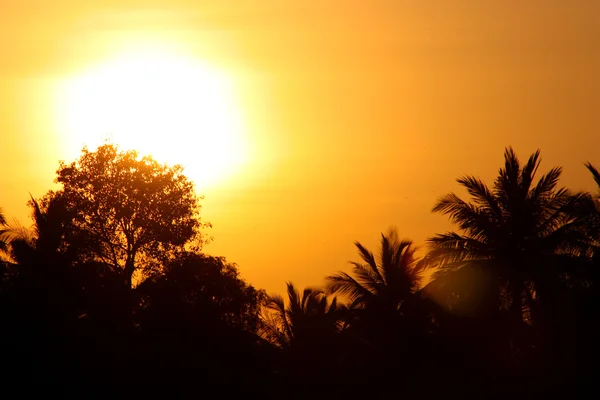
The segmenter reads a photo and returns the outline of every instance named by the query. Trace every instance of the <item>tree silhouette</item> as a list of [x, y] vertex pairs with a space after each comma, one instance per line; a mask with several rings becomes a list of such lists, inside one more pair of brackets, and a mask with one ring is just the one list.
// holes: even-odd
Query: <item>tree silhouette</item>
[[330, 300], [322, 290], [314, 288], [305, 288], [301, 295], [291, 282], [287, 282], [288, 305], [286, 306], [282, 297], [278, 295], [269, 296], [266, 305], [268, 312], [262, 314], [263, 322], [261, 328], [261, 334], [269, 341], [283, 348], [288, 348], [299, 344], [314, 343], [315, 338], [322, 338], [336, 334], [341, 328], [340, 322], [346, 308], [338, 303], [335, 297]]
[[539, 151], [535, 152], [522, 168], [514, 151], [509, 147], [505, 153], [505, 167], [501, 168], [492, 190], [477, 178], [466, 176], [457, 180], [473, 198], [469, 204], [452, 192], [439, 200], [432, 211], [449, 215], [463, 233], [451, 232], [434, 236], [429, 240], [432, 250], [428, 259], [440, 262], [442, 273], [470, 266], [487, 268], [506, 290], [505, 303], [519, 319], [523, 318], [524, 307], [545, 296], [551, 296], [550, 289], [562, 273], [561, 269], [567, 266], [560, 258], [583, 255], [589, 250], [589, 243], [581, 219], [577, 217], [576, 208], [588, 199], [585, 193], [573, 193], [564, 188], [556, 188], [561, 172], [561, 167], [553, 168], [533, 185], [533, 181], [540, 162]]
[[15, 241], [32, 241], [33, 236], [29, 229], [25, 228], [15, 220], [11, 223], [9, 223], [3, 213], [0, 207], [0, 262], [11, 263], [13, 262], [13, 245]]
[[41, 211], [48, 211], [53, 202], [61, 204], [71, 219], [67, 228], [68, 235], [63, 239], [65, 247], [76, 247], [82, 261], [100, 261], [121, 272], [128, 287], [132, 286], [134, 273], [138, 272], [144, 275], [158, 268], [177, 250], [199, 238], [199, 229], [203, 226], [198, 215], [200, 207], [192, 184], [182, 173], [182, 167], [161, 165], [147, 156], [140, 159], [136, 151], [120, 151], [116, 145], [105, 144], [93, 152], [84, 147], [80, 159], [70, 164], [60, 163], [56, 181], [62, 185], [62, 189], [55, 192], [51, 191], [40, 201]]
[[[166, 267], [141, 283], [135, 290], [140, 300], [135, 315], [136, 324], [140, 331], [138, 355], [140, 359], [138, 375], [142, 379], [146, 379], [145, 375], [155, 376], [163, 382], [200, 381], [238, 384], [260, 379], [252, 369], [266, 361], [262, 358], [260, 341], [256, 335], [259, 311], [264, 294], [240, 279], [236, 265], [227, 263], [224, 258], [208, 256], [191, 252], [185, 252], [177, 255]], [[156, 360], [169, 367], [157, 374], [155, 364]]]
[[353, 266], [352, 270], [354, 277], [344, 271], [327, 277], [329, 292], [347, 296], [353, 308], [375, 308], [381, 311], [385, 310], [395, 312], [400, 310], [403, 304], [407, 300], [417, 291], [420, 279], [418, 264], [415, 255], [415, 248], [411, 240], [400, 240], [396, 229], [391, 228], [386, 235], [382, 234], [380, 252], [377, 260], [372, 252], [356, 241], [355, 245], [364, 263], [350, 262]]
[[[139, 314], [152, 315], [153, 320], [164, 324], [167, 319], [173, 318], [184, 322], [188, 317], [197, 322], [207, 321], [214, 325], [218, 323], [229, 327], [248, 331], [252, 333], [256, 332], [263, 293], [240, 279], [236, 264], [227, 263], [223, 257], [214, 257], [192, 252], [183, 252], [167, 264], [163, 270], [156, 273], [137, 287], [137, 294], [141, 297]], [[158, 312], [162, 313], [160, 318], [155, 318]], [[211, 324], [202, 327], [206, 329]]]
[[[387, 233], [381, 235], [381, 243], [377, 257], [359, 242], [354, 243], [363, 262], [352, 262], [352, 274], [342, 272], [326, 277], [328, 292], [341, 295], [350, 302], [350, 314], [346, 336], [351, 348], [351, 362], [365, 381], [375, 382], [383, 376], [404, 375], [409, 365], [416, 370], [417, 366], [416, 360], [422, 356], [422, 350], [427, 340], [431, 322], [429, 310], [419, 291], [421, 265], [415, 254], [416, 248], [411, 240], [401, 240], [396, 228], [390, 228]], [[400, 358], [404, 360], [402, 364], [397, 363]]]
[[[2, 289], [3, 294], [10, 306], [2, 315], [0, 324], [4, 325], [3, 333], [10, 338], [12, 345], [6, 355], [8, 360], [14, 356], [14, 362], [23, 366], [23, 370], [45, 370], [50, 368], [50, 360], [54, 359], [52, 368], [41, 379], [48, 382], [60, 375], [73, 373], [70, 367], [73, 360], [69, 358], [74, 352], [77, 334], [78, 317], [82, 315], [81, 287], [68, 263], [58, 252], [44, 248], [43, 241], [47, 234], [42, 221], [45, 215], [41, 214], [39, 208], [34, 208], [34, 228], [29, 230], [15, 223], [10, 228], [10, 255], [12, 263], [8, 280]], [[32, 205], [37, 205], [33, 200]]]
[[39, 203], [32, 197], [28, 204], [32, 210], [32, 217], [34, 224], [30, 230], [21, 229], [19, 235], [16, 235], [11, 244], [12, 254], [18, 264], [23, 265], [32, 262], [32, 259], [36, 257], [44, 260], [45, 263], [53, 264], [60, 255], [64, 255], [63, 241], [66, 234], [66, 225], [69, 221], [70, 217], [64, 213], [64, 207], [60, 207], [57, 200], [54, 198], [44, 211], [41, 209]]
[[[326, 276], [326, 289], [298, 289], [288, 282], [286, 296], [268, 295], [242, 280], [236, 265], [201, 252], [202, 243], [199, 199], [179, 166], [170, 167], [109, 144], [91, 152], [84, 149], [78, 162], [60, 164], [57, 181], [63, 187], [29, 203], [34, 223], [31, 230], [7, 221], [0, 208], [0, 356], [6, 366], [5, 380], [25, 379], [38, 383], [81, 383], [92, 388], [118, 383], [169, 383], [190, 394], [200, 394], [209, 383], [273, 397], [272, 388], [313, 384], [367, 384], [372, 392], [388, 384], [424, 398], [467, 392], [486, 394], [501, 387], [513, 394], [528, 392], [572, 393], [584, 380], [593, 381], [600, 347], [600, 219], [599, 194], [573, 192], [558, 186], [561, 168], [554, 168], [537, 180], [541, 154], [538, 150], [522, 165], [511, 148], [505, 149], [503, 166], [491, 188], [471, 175], [457, 179], [471, 198], [466, 202], [453, 192], [440, 198], [432, 210], [449, 216], [459, 229], [429, 238], [430, 253], [418, 260], [413, 242], [401, 239], [395, 227], [381, 235], [381, 244], [375, 253], [355, 241], [360, 258], [349, 271]], [[591, 174], [600, 189], [600, 172], [590, 163], [584, 164]], [[420, 287], [425, 267], [434, 272], [428, 285]]]
[[549, 358], [555, 350], [560, 325], [568, 324], [569, 289], [585, 264], [591, 248], [586, 226], [581, 210], [589, 207], [589, 194], [575, 193], [557, 186], [561, 171], [559, 167], [553, 168], [534, 184], [534, 179], [540, 163], [540, 150], [530, 156], [522, 167], [513, 149], [507, 148], [504, 155], [505, 163], [491, 189], [476, 177], [466, 176], [457, 180], [471, 196], [471, 202], [465, 202], [453, 192], [439, 199], [432, 211], [449, 215], [452, 221], [458, 224], [461, 233], [453, 232], [437, 235], [429, 239], [431, 250], [426, 260], [439, 267], [427, 292], [448, 309], [460, 311], [480, 309], [473, 314], [488, 319], [480, 319], [477, 327], [480, 337], [490, 338], [487, 348], [493, 351], [509, 365], [519, 365], [524, 374], [543, 370], [527, 367], [526, 359], [530, 363], [537, 359], [538, 366], [545, 365], [550, 370]]
[[287, 286], [288, 303], [286, 307], [283, 297], [277, 295], [269, 296], [262, 317], [259, 334], [269, 342], [277, 346], [282, 350], [280, 362], [276, 368], [288, 383], [302, 384], [311, 383], [328, 383], [342, 371], [340, 363], [340, 333], [344, 327], [344, 318], [346, 314], [346, 307], [340, 305], [335, 297], [331, 299], [320, 289], [312, 288], [305, 288], [301, 293], [288, 281]]

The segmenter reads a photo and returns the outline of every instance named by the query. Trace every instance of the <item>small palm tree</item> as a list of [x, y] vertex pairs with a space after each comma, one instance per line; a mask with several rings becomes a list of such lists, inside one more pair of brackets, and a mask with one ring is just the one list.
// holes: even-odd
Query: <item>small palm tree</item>
[[29, 264], [34, 263], [34, 259], [45, 264], [51, 264], [57, 262], [58, 254], [63, 252], [61, 248], [62, 242], [66, 232], [65, 225], [68, 218], [58, 203], [54, 201], [41, 205], [32, 196], [29, 205], [32, 210], [33, 226], [28, 229], [16, 223], [11, 226], [11, 255], [18, 264]]
[[330, 300], [323, 291], [313, 288], [305, 288], [301, 295], [293, 284], [289, 282], [287, 284], [288, 303], [287, 307], [282, 297], [278, 295], [269, 296], [267, 302], [265, 311], [262, 316], [262, 322], [259, 332], [263, 338], [280, 347], [286, 349], [297, 346], [302, 347], [313, 344], [318, 341], [326, 341], [339, 332], [342, 326], [341, 322], [346, 307], [339, 305], [335, 297]]
[[261, 337], [282, 350], [274, 361], [276, 374], [288, 382], [303, 384], [308, 382], [317, 383], [330, 383], [343, 370], [344, 362], [344, 351], [342, 345], [346, 308], [338, 303], [335, 297], [330, 299], [323, 291], [313, 288], [306, 288], [300, 293], [292, 283], [287, 283], [287, 292], [288, 302], [287, 307], [282, 297], [277, 295], [268, 297], [266, 306], [261, 316], [258, 332]]
[[352, 308], [385, 310], [394, 312], [400, 310], [402, 306], [417, 291], [420, 282], [419, 265], [415, 256], [415, 248], [411, 240], [401, 240], [395, 228], [391, 228], [386, 235], [382, 234], [380, 251], [377, 258], [359, 242], [354, 242], [364, 263], [356, 262], [351, 262], [353, 276], [344, 272], [339, 272], [326, 278], [328, 282], [327, 290], [331, 293], [347, 296]]
[[33, 235], [31, 231], [23, 226], [17, 221], [14, 219], [12, 223], [8, 223], [0, 207], [0, 261], [12, 263], [14, 260], [14, 247], [17, 242], [25, 242], [30, 243], [33, 239]]

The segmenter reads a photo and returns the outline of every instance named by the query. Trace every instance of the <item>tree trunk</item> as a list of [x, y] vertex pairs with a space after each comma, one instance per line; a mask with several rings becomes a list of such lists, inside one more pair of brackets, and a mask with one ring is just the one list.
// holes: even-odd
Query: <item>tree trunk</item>
[[135, 270], [135, 257], [133, 256], [128, 256], [126, 262], [124, 270], [125, 278], [125, 283], [127, 287], [127, 288], [132, 289], [132, 277]]

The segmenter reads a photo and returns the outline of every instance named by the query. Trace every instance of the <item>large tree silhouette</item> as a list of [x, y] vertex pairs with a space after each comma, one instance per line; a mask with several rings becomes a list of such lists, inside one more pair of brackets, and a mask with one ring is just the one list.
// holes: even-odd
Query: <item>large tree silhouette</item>
[[77, 248], [81, 261], [96, 261], [103, 262], [122, 274], [126, 285], [131, 287], [135, 272], [146, 274], [162, 266], [172, 253], [199, 237], [199, 230], [202, 226], [198, 213], [200, 206], [192, 184], [182, 173], [182, 167], [161, 165], [148, 156], [140, 158], [136, 151], [120, 151], [116, 145], [106, 143], [93, 152], [84, 147], [80, 159], [70, 164], [61, 163], [57, 173], [57, 183], [63, 184], [60, 191], [50, 191], [40, 202], [41, 212], [48, 211], [53, 204], [61, 204], [65, 213], [70, 217], [63, 242], [64, 249]]

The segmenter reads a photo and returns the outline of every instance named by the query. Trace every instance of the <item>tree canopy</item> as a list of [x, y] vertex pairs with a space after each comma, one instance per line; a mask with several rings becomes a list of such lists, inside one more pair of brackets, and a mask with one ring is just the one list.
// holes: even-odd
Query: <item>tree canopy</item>
[[68, 217], [64, 222], [67, 226], [63, 247], [76, 246], [83, 261], [96, 260], [106, 263], [122, 273], [126, 283], [131, 287], [134, 274], [139, 273], [140, 277], [160, 267], [173, 252], [183, 249], [186, 244], [201, 245], [200, 229], [204, 226], [199, 216], [200, 204], [192, 182], [183, 174], [183, 169], [180, 165], [169, 166], [158, 163], [149, 156], [140, 157], [136, 150], [121, 151], [115, 144], [104, 144], [94, 151], [84, 148], [79, 159], [69, 164], [61, 162], [57, 172], [56, 182], [62, 185], [61, 190], [49, 192], [39, 203], [45, 212], [59, 206]]

